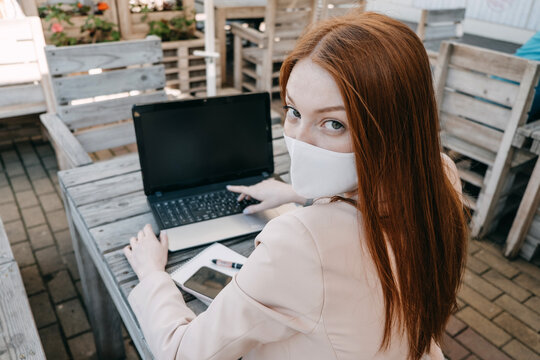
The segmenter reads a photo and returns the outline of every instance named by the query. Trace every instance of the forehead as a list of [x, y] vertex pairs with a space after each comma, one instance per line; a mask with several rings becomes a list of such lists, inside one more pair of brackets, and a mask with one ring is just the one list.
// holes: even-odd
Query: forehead
[[294, 106], [310, 108], [314, 110], [328, 106], [334, 106], [343, 105], [343, 101], [338, 87], [332, 76], [328, 72], [318, 65], [314, 63], [309, 57], [301, 60], [293, 67], [287, 85], [287, 92], [289, 99], [294, 101]]

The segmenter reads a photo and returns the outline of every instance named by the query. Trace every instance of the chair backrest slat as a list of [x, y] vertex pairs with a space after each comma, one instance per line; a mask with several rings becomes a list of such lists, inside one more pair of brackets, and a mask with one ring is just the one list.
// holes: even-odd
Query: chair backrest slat
[[108, 149], [134, 143], [136, 140], [134, 127], [132, 122], [125, 122], [94, 129], [76, 134], [75, 136], [86, 151], [90, 153], [105, 149]]
[[363, 11], [365, 10], [367, 2], [366, 0], [320, 0], [320, 6], [317, 10], [316, 19], [321, 20], [333, 17], [342, 16], [344, 15], [353, 9], [357, 8]]

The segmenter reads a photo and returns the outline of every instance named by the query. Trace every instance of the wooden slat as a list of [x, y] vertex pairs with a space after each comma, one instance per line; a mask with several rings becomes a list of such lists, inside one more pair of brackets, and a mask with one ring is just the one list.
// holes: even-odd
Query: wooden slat
[[0, 219], [0, 264], [6, 263], [14, 260], [13, 254], [10, 245], [1, 217]]
[[465, 16], [465, 8], [458, 8], [454, 9], [431, 9], [427, 11], [426, 20], [427, 23], [454, 22], [458, 22], [464, 20]]
[[77, 169], [68, 170], [59, 172], [59, 177], [61, 177], [64, 185], [68, 188], [78, 185], [89, 183], [99, 179], [104, 179], [120, 175], [121, 174], [131, 173], [140, 170], [140, 164], [137, 152], [128, 155], [102, 162], [94, 164], [90, 167], [84, 167]]
[[509, 107], [513, 107], [519, 89], [519, 85], [496, 79], [486, 75], [464, 70], [465, 69], [449, 67], [448, 74], [445, 86], [467, 94], [480, 97]]
[[507, 79], [519, 82], [522, 81], [523, 74], [527, 65], [527, 60], [487, 49], [479, 49], [475, 47], [461, 44], [454, 44], [453, 53], [450, 60], [450, 64], [487, 74], [494, 75]]
[[465, 206], [472, 210], [476, 210], [477, 200], [471, 196], [470, 196], [467, 194], [462, 194], [462, 199]]
[[0, 53], [0, 65], [35, 62], [37, 60], [37, 56], [35, 52], [34, 45], [32, 41], [14, 41], [4, 40], [0, 38], [0, 49], [3, 49]]
[[143, 190], [142, 178], [140, 171], [135, 172], [129, 173], [79, 185], [73, 186], [70, 189], [71, 198], [72, 198], [77, 207], [98, 201], [109, 199], [114, 196], [118, 196]]
[[133, 123], [130, 121], [124, 123], [109, 125], [85, 131], [75, 135], [75, 136], [82, 146], [87, 152], [93, 152], [134, 143], [136, 142], [135, 132]]
[[457, 138], [464, 140], [488, 150], [494, 153], [498, 151], [503, 136], [502, 132], [463, 118], [441, 112], [440, 118], [442, 130], [451, 135]]
[[23, 64], [16, 64], [6, 65], [0, 66], [0, 85], [4, 86], [11, 85], [29, 83], [41, 80], [41, 74], [38, 65], [35, 63], [27, 63]]
[[119, 220], [123, 218], [130, 217], [147, 213], [151, 210], [148, 205], [147, 198], [143, 191], [136, 191], [136, 192], [114, 197], [80, 206], [79, 210], [89, 228], [90, 228]]
[[159, 91], [151, 94], [144, 94], [90, 103], [87, 104], [62, 106], [57, 109], [59, 115], [69, 128], [73, 130], [85, 127], [103, 124], [131, 118], [132, 117], [131, 110], [133, 104], [145, 104], [166, 101], [167, 97], [164, 91]]
[[484, 178], [480, 175], [474, 172], [462, 167], [457, 164], [456, 164], [460, 178], [465, 181], [470, 183], [478, 187], [482, 187], [483, 186]]
[[5, 38], [18, 41], [23, 40], [33, 40], [33, 35], [30, 27], [28, 24], [28, 19], [26, 18], [24, 19], [0, 19], [0, 39]]
[[165, 74], [163, 65], [155, 65], [150, 67], [125, 69], [105, 72], [94, 75], [85, 75], [62, 78], [53, 78], [53, 85], [56, 96], [59, 103], [66, 103], [73, 100], [78, 99], [90, 98], [95, 96], [121, 93], [136, 90], [147, 90], [165, 87]]
[[505, 130], [509, 121], [511, 114], [511, 110], [468, 96], [447, 90], [444, 91], [444, 92], [441, 110], [449, 114], [457, 115], [469, 118], [482, 123], [493, 127], [503, 131]]
[[6, 107], [0, 109], [0, 118], [10, 118], [25, 115], [34, 114], [38, 114], [43, 113], [47, 111], [47, 107], [44, 101], [43, 103], [31, 104], [25, 104], [16, 106]]
[[0, 277], [2, 280], [2, 291], [0, 291], [0, 335], [0, 353], [2, 359], [8, 359], [17, 360], [24, 359], [28, 360], [39, 359], [45, 359], [45, 355], [40, 340], [26, 294], [25, 288], [16, 262], [12, 261], [0, 265]]
[[426, 26], [425, 29], [424, 41], [427, 41], [441, 39], [448, 39], [457, 37], [457, 27], [454, 23], [449, 25]]
[[45, 101], [42, 86], [39, 84], [27, 84], [25, 85], [20, 85], [12, 86], [0, 87], [0, 108], [10, 106], [28, 104], [44, 103]]
[[84, 45], [80, 45], [76, 47], [64, 47], [46, 46], [45, 51], [50, 70], [51, 75], [56, 75], [87, 71], [94, 68], [109, 69], [116, 68], [139, 64], [152, 64], [160, 62], [162, 58], [161, 40], [155, 36], [151, 36], [143, 40], [124, 41]]
[[496, 154], [467, 142], [442, 132], [441, 135], [441, 139], [443, 146], [459, 153], [467, 156], [482, 163], [489, 165], [493, 165], [495, 158]]

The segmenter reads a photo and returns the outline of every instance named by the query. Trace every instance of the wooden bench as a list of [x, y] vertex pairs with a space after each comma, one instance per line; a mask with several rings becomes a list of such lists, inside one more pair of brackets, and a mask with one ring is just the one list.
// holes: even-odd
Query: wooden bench
[[2, 289], [0, 292], [0, 335], [0, 359], [22, 360], [45, 359], [45, 355], [40, 340], [33, 317], [19, 270], [12, 253], [2, 221], [0, 220], [0, 274]]
[[135, 134], [132, 120], [131, 109], [133, 105], [157, 102], [167, 100], [165, 90], [165, 67], [160, 63], [163, 58], [160, 38], [150, 35], [147, 39], [63, 47], [47, 46], [45, 52], [47, 58], [56, 104], [56, 113], [41, 114], [41, 120], [48, 133], [56, 153], [60, 169], [66, 169], [86, 165], [94, 162], [89, 154], [95, 152], [135, 143]]
[[434, 77], [436, 94], [439, 111], [442, 146], [457, 155], [456, 162], [462, 181], [472, 187], [479, 190], [477, 198], [468, 198], [466, 202], [474, 212], [471, 225], [473, 236], [481, 236], [491, 231], [499, 219], [508, 212], [517, 208], [518, 202], [514, 204], [508, 201], [513, 193], [526, 185], [515, 180], [517, 173], [527, 166], [531, 166], [536, 155], [512, 147], [512, 141], [517, 130], [526, 120], [528, 111], [531, 105], [535, 87], [540, 76], [540, 63], [485, 49], [451, 42], [442, 42]]
[[43, 49], [45, 45], [41, 23], [38, 17], [28, 17], [20, 19], [0, 19], [0, 70], [0, 122], [8, 132], [5, 137], [12, 138], [22, 136], [29, 136], [39, 134], [39, 121], [35, 115], [54, 109], [51, 87], [47, 77], [42, 78], [42, 74], [48, 73]]

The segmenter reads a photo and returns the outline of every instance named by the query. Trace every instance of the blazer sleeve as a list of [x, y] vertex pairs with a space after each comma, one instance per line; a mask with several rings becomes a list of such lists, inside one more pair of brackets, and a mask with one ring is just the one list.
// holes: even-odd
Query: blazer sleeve
[[206, 311], [197, 316], [187, 307], [177, 287], [166, 272], [155, 272], [148, 275], [133, 289], [128, 298], [152, 352], [157, 359], [237, 359], [259, 345], [286, 339], [298, 332], [308, 333], [315, 328], [321, 316], [323, 303], [323, 281], [321, 264], [318, 252], [310, 233], [294, 215], [283, 215], [269, 222], [256, 239], [257, 246], [240, 271], [215, 299]]

